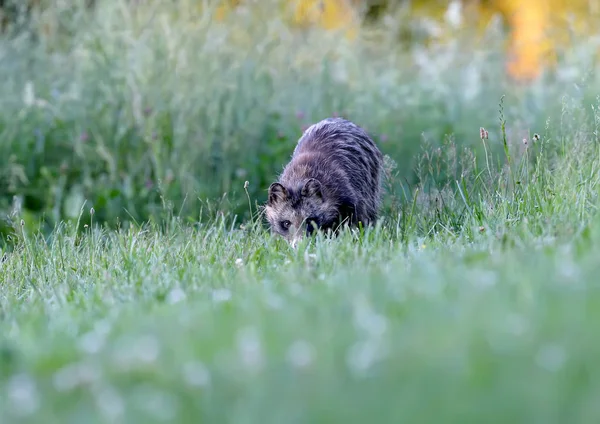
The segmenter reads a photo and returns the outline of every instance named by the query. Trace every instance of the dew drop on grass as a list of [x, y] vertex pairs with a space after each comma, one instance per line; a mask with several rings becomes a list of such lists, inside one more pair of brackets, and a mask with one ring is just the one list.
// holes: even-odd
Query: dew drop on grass
[[520, 336], [526, 333], [528, 329], [528, 323], [526, 319], [522, 316], [518, 314], [514, 313], [507, 316], [506, 321], [507, 331], [516, 336]]
[[81, 385], [88, 385], [97, 381], [102, 377], [100, 372], [93, 364], [82, 362], [80, 363], [75, 363], [67, 365], [56, 372], [53, 376], [53, 384], [56, 390], [63, 392], [67, 392]]
[[496, 285], [498, 278], [496, 273], [492, 271], [482, 270], [479, 269], [477, 270], [470, 271], [468, 275], [469, 279], [476, 288], [483, 289], [488, 289], [493, 287]]
[[351, 346], [347, 353], [346, 360], [348, 368], [349, 366], [350, 371], [357, 375], [362, 375], [375, 363], [377, 355], [377, 349], [376, 344], [368, 340], [360, 341]]
[[546, 370], [551, 372], [555, 372], [561, 369], [566, 361], [567, 357], [565, 349], [561, 346], [556, 344], [549, 344], [540, 348], [536, 356], [536, 361], [537, 365]]
[[121, 339], [116, 349], [114, 356], [114, 360], [119, 367], [125, 369], [136, 367], [142, 364], [152, 364], [157, 360], [160, 352], [160, 344], [156, 337], [152, 335], [147, 335], [136, 338], [127, 338]]
[[186, 294], [185, 293], [181, 288], [177, 287], [176, 287], [169, 292], [166, 299], [168, 304], [173, 304], [178, 303], [182, 301], [186, 298]]
[[293, 367], [301, 369], [310, 366], [314, 359], [315, 355], [315, 350], [311, 344], [304, 340], [297, 340], [291, 344], [287, 352], [287, 360]]
[[96, 331], [90, 331], [90, 332], [83, 334], [79, 339], [77, 343], [79, 349], [83, 352], [89, 354], [95, 354], [101, 350], [105, 343], [105, 335], [101, 334]]
[[17, 374], [10, 379], [7, 385], [8, 400], [12, 411], [15, 415], [22, 416], [27, 416], [36, 412], [39, 407], [39, 397], [35, 382], [31, 377], [25, 374]]
[[281, 310], [283, 307], [285, 302], [284, 301], [282, 297], [276, 294], [272, 293], [268, 293], [266, 296], [266, 304], [267, 304], [269, 308], [276, 310]]
[[160, 347], [159, 343], [156, 337], [148, 335], [150, 336], [144, 336], [138, 339], [135, 349], [138, 359], [146, 363], [152, 363], [156, 361], [159, 355]]
[[211, 379], [210, 373], [206, 366], [202, 363], [198, 361], [194, 361], [185, 363], [182, 368], [182, 374], [185, 381], [189, 386], [194, 387], [206, 387], [210, 385]]
[[239, 356], [242, 363], [248, 370], [258, 370], [262, 368], [263, 364], [263, 358], [261, 342], [260, 340], [258, 331], [253, 327], [247, 327], [238, 331], [236, 337]]
[[149, 416], [160, 421], [170, 421], [174, 420], [177, 414], [177, 399], [172, 395], [149, 385], [143, 385], [136, 388], [133, 393], [134, 402], [139, 410], [146, 412]]
[[123, 399], [116, 390], [110, 387], [103, 387], [95, 392], [95, 402], [102, 415], [103, 415], [110, 420], [116, 420], [122, 417], [125, 411], [125, 405]]
[[98, 334], [102, 336], [107, 336], [110, 332], [112, 327], [109, 321], [105, 319], [106, 320], [100, 320], [95, 323], [94, 327], [94, 331]]
[[232, 296], [231, 290], [224, 288], [220, 289], [217, 289], [213, 290], [212, 294], [212, 298], [213, 302], [218, 303], [226, 302], [227, 301], [231, 300]]
[[364, 296], [358, 296], [354, 302], [354, 324], [356, 329], [365, 333], [371, 337], [381, 337], [386, 331], [388, 325], [387, 320], [384, 316], [375, 312], [367, 300]]

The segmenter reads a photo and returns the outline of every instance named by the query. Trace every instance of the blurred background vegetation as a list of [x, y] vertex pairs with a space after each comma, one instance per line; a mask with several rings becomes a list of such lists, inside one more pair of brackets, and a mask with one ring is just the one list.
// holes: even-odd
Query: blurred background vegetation
[[[90, 207], [95, 209], [93, 221], [112, 226], [159, 219], [169, 212], [191, 221], [224, 212], [250, 218], [244, 182], [254, 205], [264, 203], [268, 186], [286, 163], [303, 128], [327, 116], [341, 115], [365, 127], [397, 166], [392, 190], [408, 192], [420, 179], [417, 168], [427, 146], [431, 150], [448, 143], [482, 152], [479, 127], [487, 128], [491, 138], [500, 139], [500, 117], [506, 120], [506, 137], [511, 148], [518, 149], [524, 137], [548, 134], [550, 116], [555, 118], [552, 137], [578, 130], [560, 123], [568, 97], [569, 114], [581, 112], [582, 120], [594, 116], [587, 106], [597, 98], [597, 39], [593, 33], [600, 1], [478, 1], [308, 0], [297, 3], [287, 0], [206, 1], [200, 0], [0, 1], [0, 230], [4, 242], [21, 220], [29, 227], [50, 230], [61, 220], [89, 222]], [[446, 171], [434, 173], [434, 184], [455, 177]], [[501, 152], [503, 145], [491, 143], [489, 148]]]

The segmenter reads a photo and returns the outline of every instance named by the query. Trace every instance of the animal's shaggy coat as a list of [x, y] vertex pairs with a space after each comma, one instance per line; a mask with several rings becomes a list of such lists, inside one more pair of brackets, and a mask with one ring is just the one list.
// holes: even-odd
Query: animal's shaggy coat
[[327, 118], [309, 127], [299, 140], [289, 163], [284, 169], [277, 182], [270, 185], [266, 210], [267, 219], [273, 231], [280, 234], [293, 244], [305, 234], [310, 234], [315, 227], [325, 230], [331, 229], [335, 231], [339, 225], [345, 223], [354, 226], [361, 222], [364, 226], [372, 224], [377, 218], [381, 199], [381, 183], [383, 155], [364, 129], [347, 120], [340, 118]]

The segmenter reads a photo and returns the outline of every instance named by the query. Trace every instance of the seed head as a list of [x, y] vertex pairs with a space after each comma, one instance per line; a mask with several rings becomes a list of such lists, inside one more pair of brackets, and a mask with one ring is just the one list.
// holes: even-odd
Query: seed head
[[489, 133], [488, 135], [488, 131], [485, 128], [481, 127], [480, 128], [480, 137], [483, 141], [483, 139], [488, 139]]
[[247, 189], [249, 185], [249, 181], [245, 181], [244, 185], [244, 189]]
[[95, 213], [95, 209], [92, 207], [90, 210], [90, 215], [92, 215], [92, 217]]

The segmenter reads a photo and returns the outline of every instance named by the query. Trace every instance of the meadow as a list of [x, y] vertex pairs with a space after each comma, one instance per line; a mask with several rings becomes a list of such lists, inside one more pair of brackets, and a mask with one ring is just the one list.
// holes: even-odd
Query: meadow
[[[596, 38], [581, 39], [561, 53], [558, 65], [530, 84], [516, 84], [504, 75], [503, 32], [494, 24], [480, 38], [446, 25], [452, 37], [436, 44], [403, 46], [397, 42], [402, 20], [367, 28], [353, 41], [323, 30], [290, 30], [269, 7], [242, 8], [220, 23], [194, 1], [147, 1], [142, 8], [116, 0], [99, 4], [93, 13], [63, 2], [0, 37], [0, 423], [202, 422], [269, 423], [346, 422], [547, 423], [596, 423], [600, 419], [596, 321], [600, 316], [600, 229], [599, 78], [595, 72]], [[381, 220], [373, 227], [329, 239], [321, 234], [293, 249], [270, 234], [260, 213], [268, 187], [286, 162], [304, 127], [329, 115], [341, 115], [367, 128], [386, 156], [386, 194]]]

